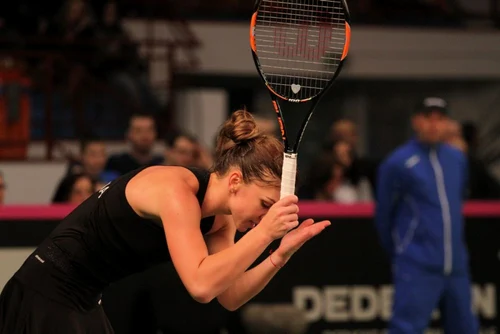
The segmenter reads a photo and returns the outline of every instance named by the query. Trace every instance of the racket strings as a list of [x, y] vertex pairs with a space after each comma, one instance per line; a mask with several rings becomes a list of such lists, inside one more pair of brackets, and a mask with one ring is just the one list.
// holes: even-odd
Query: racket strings
[[293, 0], [289, 1], [269, 0], [263, 0], [259, 6], [254, 33], [257, 52], [261, 69], [271, 87], [277, 94], [291, 99], [304, 100], [318, 95], [329, 83], [334, 76], [341, 62], [344, 46], [346, 42], [345, 19], [344, 8], [341, 0]]

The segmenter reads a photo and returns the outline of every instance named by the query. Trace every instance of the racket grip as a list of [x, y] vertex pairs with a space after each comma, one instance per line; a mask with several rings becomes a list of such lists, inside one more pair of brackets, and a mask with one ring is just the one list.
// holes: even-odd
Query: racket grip
[[289, 195], [295, 194], [296, 175], [297, 165], [297, 153], [284, 153], [284, 158], [283, 163], [281, 184], [281, 188], [280, 199]]

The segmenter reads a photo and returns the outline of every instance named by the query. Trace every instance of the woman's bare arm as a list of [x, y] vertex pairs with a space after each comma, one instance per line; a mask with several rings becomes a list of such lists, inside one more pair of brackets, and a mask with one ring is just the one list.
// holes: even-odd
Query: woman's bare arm
[[199, 204], [190, 188], [180, 183], [176, 185], [172, 184], [167, 190], [164, 198], [168, 199], [160, 212], [172, 261], [185, 286], [194, 299], [203, 303], [209, 302], [226, 290], [253, 263], [272, 241], [272, 238], [256, 228], [250, 231], [236, 244], [231, 247], [210, 256], [207, 247], [199, 226], [201, 215]]
[[[278, 267], [275, 267], [270, 260], [267, 258], [252, 269], [245, 272], [237, 278], [229, 288], [217, 296], [219, 303], [227, 309], [233, 311], [239, 308], [259, 293], [265, 287], [278, 271]], [[213, 234], [206, 236], [209, 251], [212, 255], [234, 247], [235, 227], [230, 216], [219, 216], [216, 218], [225, 220], [221, 229]], [[274, 255], [273, 260], [283, 266], [283, 260]]]

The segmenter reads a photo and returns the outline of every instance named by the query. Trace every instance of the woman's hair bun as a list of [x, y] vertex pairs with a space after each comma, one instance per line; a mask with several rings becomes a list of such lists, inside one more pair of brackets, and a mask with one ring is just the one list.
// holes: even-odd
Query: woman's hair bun
[[281, 178], [281, 172], [283, 157], [283, 144], [279, 139], [260, 132], [258, 127], [251, 113], [244, 110], [238, 110], [232, 114], [230, 118], [225, 122], [221, 128], [217, 138], [217, 147], [215, 153], [215, 159], [212, 171], [220, 175], [225, 175], [232, 166], [238, 167], [241, 171], [245, 182], [249, 182], [255, 179], [273, 183]]
[[241, 144], [253, 140], [259, 136], [259, 131], [256, 123], [251, 113], [247, 111], [243, 110], [238, 110], [232, 114], [230, 119], [225, 123], [223, 128], [225, 136], [235, 142], [235, 144]]

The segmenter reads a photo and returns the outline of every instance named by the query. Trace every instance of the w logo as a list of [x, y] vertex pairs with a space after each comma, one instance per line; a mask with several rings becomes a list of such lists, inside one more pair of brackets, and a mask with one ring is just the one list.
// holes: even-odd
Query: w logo
[[99, 193], [98, 198], [102, 198], [101, 197], [104, 193], [105, 192], [109, 189], [109, 186], [111, 182], [108, 182], [106, 185], [101, 188], [98, 192]]

